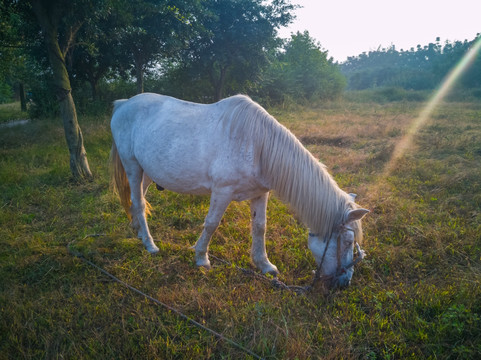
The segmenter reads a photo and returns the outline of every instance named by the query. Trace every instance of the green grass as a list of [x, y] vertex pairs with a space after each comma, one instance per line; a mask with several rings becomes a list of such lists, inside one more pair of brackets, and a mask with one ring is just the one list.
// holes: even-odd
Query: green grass
[[14, 120], [23, 119], [27, 119], [29, 115], [25, 112], [20, 111], [20, 103], [18, 102], [12, 102], [14, 103], [0, 104], [0, 124], [8, 122]]
[[[266, 358], [389, 359], [401, 358], [470, 359], [481, 357], [481, 189], [479, 173], [481, 166], [481, 104], [471, 103], [442, 104], [416, 138], [414, 147], [400, 160], [386, 180], [380, 177], [394, 147], [422, 106], [419, 102], [376, 104], [341, 102], [313, 108], [271, 109], [272, 113], [300, 138], [306, 139], [307, 148], [327, 165], [343, 189], [359, 194], [359, 203], [373, 211], [364, 221], [366, 258], [357, 268], [349, 289], [327, 293], [317, 290], [303, 297], [277, 290], [267, 283], [248, 276], [230, 266], [214, 261], [211, 272], [195, 268], [191, 246], [200, 234], [209, 199], [151, 190], [147, 196], [154, 209], [149, 224], [161, 250], [157, 256], [149, 255], [131, 231], [117, 199], [109, 190], [107, 162], [111, 141], [107, 117], [80, 118], [90, 165], [96, 180], [81, 186], [70, 180], [67, 151], [60, 119], [44, 119], [0, 130], [0, 358], [141, 358], [244, 359], [247, 355], [114, 282], [69, 254], [66, 245], [73, 240], [72, 247], [116, 276]], [[267, 250], [272, 262], [278, 266], [286, 284], [308, 285], [315, 262], [307, 247], [307, 229], [272, 195], [268, 207]], [[241, 266], [252, 267], [249, 258], [249, 204], [232, 203], [211, 243], [211, 253]]]

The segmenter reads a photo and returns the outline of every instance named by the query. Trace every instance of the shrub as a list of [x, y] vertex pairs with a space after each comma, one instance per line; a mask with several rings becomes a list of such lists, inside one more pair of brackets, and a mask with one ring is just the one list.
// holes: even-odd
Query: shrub
[[7, 103], [12, 101], [13, 93], [12, 88], [5, 82], [1, 81], [0, 84], [0, 104]]

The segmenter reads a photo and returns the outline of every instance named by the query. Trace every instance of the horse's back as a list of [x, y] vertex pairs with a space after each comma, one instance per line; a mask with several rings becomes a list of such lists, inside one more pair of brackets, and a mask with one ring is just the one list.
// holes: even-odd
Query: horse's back
[[207, 105], [188, 102], [165, 96], [153, 94], [140, 94], [121, 104], [114, 113], [111, 124], [113, 136], [120, 153], [135, 158], [149, 177], [164, 188], [184, 193], [205, 194], [211, 192], [213, 186], [237, 182], [237, 179], [253, 173], [251, 159], [235, 151], [224, 122], [224, 114], [229, 108], [229, 100]]

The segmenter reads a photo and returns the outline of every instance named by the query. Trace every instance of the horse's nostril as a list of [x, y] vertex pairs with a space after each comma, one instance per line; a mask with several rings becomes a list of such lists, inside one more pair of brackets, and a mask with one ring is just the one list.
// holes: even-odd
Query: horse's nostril
[[333, 287], [337, 287], [343, 289], [341, 288], [345, 288], [349, 286], [351, 281], [349, 278], [345, 277], [339, 277], [334, 281], [333, 282]]

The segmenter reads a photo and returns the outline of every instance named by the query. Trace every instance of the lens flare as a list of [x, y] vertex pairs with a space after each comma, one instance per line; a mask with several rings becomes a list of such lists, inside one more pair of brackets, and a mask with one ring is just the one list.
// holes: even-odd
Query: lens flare
[[385, 167], [383, 175], [383, 178], [387, 177], [393, 170], [397, 162], [412, 145], [412, 141], [414, 136], [430, 117], [430, 116], [434, 109], [443, 99], [446, 96], [460, 76], [472, 63], [481, 49], [481, 37], [479, 37], [459, 62], [447, 75], [439, 87], [415, 120], [411, 124], [407, 130], [406, 134], [396, 145], [390, 160]]

